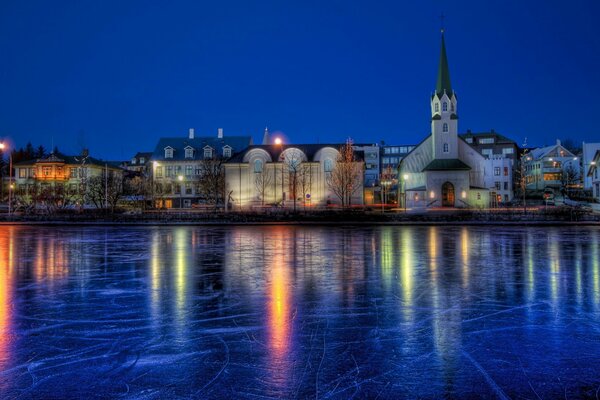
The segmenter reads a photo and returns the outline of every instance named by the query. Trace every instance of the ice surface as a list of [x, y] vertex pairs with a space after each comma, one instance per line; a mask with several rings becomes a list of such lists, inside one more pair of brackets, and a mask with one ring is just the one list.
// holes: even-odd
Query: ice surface
[[186, 398], [306, 399], [389, 398], [596, 398], [600, 392], [600, 229], [593, 227], [502, 228], [498, 227], [187, 227], [69, 228], [1, 226], [0, 231], [0, 398], [136, 398], [145, 399]]

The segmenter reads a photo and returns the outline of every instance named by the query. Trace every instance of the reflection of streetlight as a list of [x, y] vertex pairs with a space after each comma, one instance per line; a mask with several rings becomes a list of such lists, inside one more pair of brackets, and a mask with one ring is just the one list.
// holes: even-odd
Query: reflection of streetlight
[[184, 208], [183, 207], [183, 190], [182, 183], [184, 179], [185, 178], [181, 175], [180, 174], [177, 178], [180, 183], [179, 182], [180, 192], [180, 209]]
[[409, 177], [408, 174], [404, 174], [403, 177], [402, 183], [403, 193], [403, 198], [404, 212], [406, 212], [406, 181], [408, 178]]
[[151, 187], [152, 204], [152, 208], [156, 208], [155, 191], [155, 176], [156, 170], [159, 165], [158, 161], [153, 161], [152, 164], [153, 168], [152, 169], [152, 177], [151, 181], [152, 189]]

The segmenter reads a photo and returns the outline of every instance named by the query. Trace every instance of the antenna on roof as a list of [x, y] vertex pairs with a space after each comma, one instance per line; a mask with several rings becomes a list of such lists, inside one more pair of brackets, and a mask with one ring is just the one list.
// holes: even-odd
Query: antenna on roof
[[440, 30], [442, 34], [443, 34], [445, 30], [444, 25], [444, 17], [445, 19], [443, 12], [442, 12], [440, 16]]

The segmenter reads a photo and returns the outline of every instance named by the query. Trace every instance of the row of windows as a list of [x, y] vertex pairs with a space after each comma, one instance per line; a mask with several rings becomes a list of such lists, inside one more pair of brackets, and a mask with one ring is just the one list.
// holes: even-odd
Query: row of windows
[[[494, 175], [496, 176], [500, 176], [501, 172], [501, 167], [494, 167]], [[507, 167], [503, 167], [503, 174], [504, 176], [508, 176], [509, 174], [509, 168]]]
[[[184, 149], [185, 153], [184, 155], [186, 159], [193, 159], [195, 154], [195, 149], [189, 146]], [[203, 149], [203, 158], [213, 158], [214, 149], [208, 146]], [[222, 155], [225, 159], [231, 157], [232, 153], [232, 148], [228, 146], [224, 146], [222, 150]], [[173, 158], [174, 153], [174, 149], [170, 147], [165, 147], [165, 158], [170, 159], [168, 158]]]
[[[140, 165], [144, 165], [146, 161], [145, 157], [140, 157], [139, 159], [139, 163]], [[137, 163], [137, 159], [136, 158], [132, 158], [131, 160], [131, 164], [134, 165], [138, 164]]]
[[392, 147], [385, 147], [384, 150], [384, 154], [404, 154], [409, 152], [413, 150], [415, 146], [397, 146]]
[[[64, 177], [65, 170], [69, 173], [69, 178], [73, 178], [82, 177], [86, 174], [87, 169], [78, 167], [47, 166], [43, 166], [40, 171], [41, 173], [40, 177]], [[41, 168], [18, 168], [18, 177], [22, 179], [31, 178], [37, 178], [37, 170]]]
[[[323, 161], [324, 169], [325, 172], [331, 172], [333, 169], [333, 160], [328, 158]], [[261, 173], [263, 170], [263, 161], [259, 159], [258, 159], [254, 161], [254, 172], [257, 173]], [[299, 162], [295, 162], [297, 163], [289, 164], [289, 170], [293, 170], [298, 166]], [[369, 168], [368, 165], [370, 164], [367, 164], [367, 169]], [[376, 166], [373, 167], [376, 168]]]
[[508, 182], [503, 182], [503, 185], [502, 184], [502, 182], [498, 181], [495, 182], [495, 187], [497, 190], [501, 190], [502, 186], [503, 188], [504, 190], [508, 190]]

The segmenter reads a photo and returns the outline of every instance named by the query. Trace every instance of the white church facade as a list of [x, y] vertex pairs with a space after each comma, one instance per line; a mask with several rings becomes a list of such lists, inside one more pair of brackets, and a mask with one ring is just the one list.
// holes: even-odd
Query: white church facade
[[443, 32], [442, 31], [440, 60], [435, 93], [431, 97], [431, 134], [402, 159], [398, 167], [398, 175], [401, 180], [399, 198], [405, 207], [414, 208], [448, 207], [465, 208], [481, 208], [489, 206], [489, 191], [485, 186], [485, 158], [458, 135], [458, 118], [457, 97], [451, 86]]

